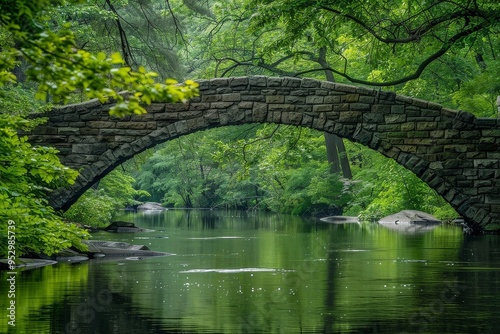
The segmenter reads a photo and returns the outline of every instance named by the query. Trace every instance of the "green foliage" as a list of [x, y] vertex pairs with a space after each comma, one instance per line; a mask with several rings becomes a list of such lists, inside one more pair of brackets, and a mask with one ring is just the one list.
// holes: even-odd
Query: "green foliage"
[[452, 208], [426, 184], [412, 173], [393, 161], [374, 151], [360, 148], [351, 144], [349, 153], [357, 159], [353, 167], [354, 171], [353, 200], [347, 204], [346, 215], [359, 215], [362, 220], [372, 221], [403, 210], [415, 209], [430, 213], [443, 220], [451, 220], [458, 216]]
[[64, 216], [67, 220], [94, 227], [106, 227], [112, 220], [113, 216], [118, 208], [118, 206], [114, 198], [106, 195], [104, 191], [90, 189], [85, 192], [71, 208], [64, 213]]
[[[63, 166], [57, 158], [55, 149], [46, 147], [34, 147], [29, 144], [26, 137], [18, 137], [17, 130], [26, 129], [30, 126], [29, 122], [18, 116], [10, 116], [0, 113], [0, 212], [1, 234], [0, 238], [5, 239], [7, 235], [7, 223], [10, 219], [15, 222], [17, 256], [28, 253], [42, 253], [50, 255], [70, 246], [74, 246], [81, 249], [85, 247], [80, 240], [88, 235], [76, 227], [63, 221], [46, 202], [45, 194], [52, 189], [73, 183], [76, 177], [76, 172]], [[0, 255], [6, 255], [7, 241], [3, 240], [0, 244]]]
[[325, 157], [324, 140], [322, 135], [315, 131], [291, 127], [269, 125], [265, 126], [248, 125], [240, 127], [230, 127], [196, 133], [168, 142], [148, 159], [137, 177], [137, 186], [151, 193], [153, 200], [162, 200], [166, 205], [186, 207], [198, 207], [257, 208], [296, 214], [310, 214], [331, 210], [340, 212], [348, 197], [348, 191], [337, 175], [331, 175]]
[[220, 179], [220, 170], [217, 165], [212, 159], [212, 146], [215, 142], [216, 134], [221, 130], [213, 130], [208, 133], [200, 132], [171, 141], [156, 151], [146, 162], [137, 178], [137, 184], [140, 189], [147, 190], [152, 196], [152, 200], [161, 201], [167, 206], [184, 207], [213, 207], [219, 205], [217, 191], [225, 181]]
[[[41, 100], [49, 100], [56, 103], [68, 101], [75, 93], [83, 95], [86, 99], [96, 98], [103, 102], [113, 99], [116, 103], [111, 109], [110, 114], [117, 116], [133, 113], [140, 114], [145, 113], [144, 107], [153, 101], [184, 102], [197, 95], [197, 83], [188, 80], [181, 85], [171, 78], [161, 82], [156, 81], [157, 74], [141, 66], [132, 67], [125, 63], [126, 57], [119, 53], [91, 52], [78, 46], [77, 36], [83, 36], [81, 26], [76, 24], [75, 33], [71, 24], [66, 22], [70, 11], [86, 16], [92, 6], [82, 0], [42, 0], [38, 1], [11, 0], [0, 2], [0, 214], [2, 230], [0, 252], [5, 255], [6, 224], [9, 219], [16, 222], [17, 256], [30, 252], [43, 253], [49, 255], [71, 246], [84, 249], [81, 239], [88, 235], [71, 224], [67, 224], [55, 213], [46, 200], [47, 194], [54, 189], [72, 184], [78, 173], [61, 165], [54, 149], [45, 147], [32, 147], [25, 137], [19, 138], [16, 131], [31, 129], [39, 123], [24, 119], [29, 113], [46, 110], [51, 107], [32, 100], [32, 95]], [[82, 199], [91, 204], [76, 206], [74, 216], [80, 215], [84, 221], [89, 218], [85, 209], [89, 205], [94, 205], [93, 218], [100, 219], [99, 213], [105, 218], [109, 216], [110, 209], [127, 202], [130, 195], [139, 195], [130, 186], [134, 179], [113, 173], [120, 185], [112, 181], [104, 182], [103, 191]], [[24, 87], [9, 85], [18, 79], [14, 73], [26, 76], [37, 92]], [[80, 11], [74, 7], [85, 2]], [[131, 93], [119, 93], [125, 89]], [[113, 201], [105, 202], [111, 196]], [[98, 201], [105, 204], [98, 207]]]
[[91, 188], [80, 197], [76, 203], [72, 205], [70, 209], [64, 213], [64, 217], [69, 220], [91, 226], [102, 227], [109, 225], [117, 212], [121, 209], [128, 205], [136, 204], [135, 198], [140, 196], [149, 197], [149, 195], [146, 191], [136, 190], [132, 186], [135, 181], [133, 177], [121, 171], [115, 169], [100, 181], [97, 189]]
[[135, 179], [124, 171], [122, 171], [115, 169], [100, 181], [98, 189], [108, 196], [114, 199], [117, 206], [122, 208], [128, 205], [134, 204], [137, 202], [133, 199], [139, 197], [144, 197], [146, 198], [150, 196], [149, 192], [134, 189], [133, 184], [135, 183]]
[[[40, 4], [30, 6], [24, 1], [14, 1], [14, 6], [4, 10], [3, 5], [0, 28], [12, 37], [17, 43], [0, 53], [0, 85], [16, 80], [15, 76], [9, 72], [15, 65], [19, 54], [29, 65], [27, 74], [31, 80], [39, 83], [37, 97], [43, 100], [49, 96], [56, 102], [65, 102], [73, 92], [81, 92], [88, 98], [97, 98], [102, 102], [112, 99], [117, 103], [110, 109], [110, 114], [119, 116], [131, 113], [141, 114], [146, 112], [143, 106], [155, 101], [176, 102], [185, 102], [197, 94], [197, 83], [190, 80], [181, 85], [169, 78], [163, 83], [154, 81], [157, 73], [148, 71], [140, 65], [136, 71], [126, 65], [121, 53], [107, 54], [103, 52], [93, 53], [76, 48], [75, 34], [71, 30], [71, 25], [66, 23], [53, 30], [40, 26], [37, 21], [45, 22], [53, 9], [56, 13], [59, 7], [51, 8], [50, 4], [65, 4], [64, 0], [44, 1]], [[119, 94], [124, 90], [128, 90], [132, 94]]]

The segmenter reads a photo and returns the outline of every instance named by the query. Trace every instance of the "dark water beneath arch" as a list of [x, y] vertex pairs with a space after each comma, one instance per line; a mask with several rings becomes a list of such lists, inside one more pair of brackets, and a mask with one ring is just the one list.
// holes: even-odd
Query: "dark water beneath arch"
[[[119, 218], [156, 231], [137, 234], [97, 233], [95, 239], [122, 241], [147, 245], [150, 249], [177, 254], [171, 256], [138, 260], [92, 261], [76, 265], [62, 264], [19, 273], [16, 284], [16, 330], [7, 325], [7, 317], [0, 324], [1, 333], [304, 333], [497, 333], [500, 326], [500, 238], [494, 236], [464, 237], [459, 228], [443, 226], [422, 234], [403, 234], [374, 224], [362, 225], [354, 224], [336, 225], [304, 220], [297, 217], [261, 213], [171, 210], [160, 214], [126, 214]], [[0, 308], [5, 310], [8, 304], [6, 277], [2, 274]]]

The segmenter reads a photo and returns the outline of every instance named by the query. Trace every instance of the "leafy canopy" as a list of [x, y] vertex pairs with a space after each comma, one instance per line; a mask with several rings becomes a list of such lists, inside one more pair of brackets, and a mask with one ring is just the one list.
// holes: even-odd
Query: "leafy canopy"
[[[197, 94], [197, 83], [189, 79], [181, 85], [171, 78], [162, 83], [156, 82], [157, 73], [147, 71], [143, 66], [135, 70], [126, 64], [119, 52], [107, 55], [103, 52], [94, 54], [76, 47], [75, 37], [68, 22], [55, 30], [49, 29], [47, 21], [53, 11], [58, 11], [58, 6], [68, 3], [76, 4], [85, 2], [81, 0], [54, 0], [36, 1], [19, 0], [0, 3], [0, 29], [10, 36], [13, 42], [2, 50], [0, 58], [0, 85], [16, 81], [16, 77], [10, 72], [16, 65], [19, 57], [29, 64], [28, 78], [39, 83], [37, 97], [43, 99], [49, 96], [56, 102], [65, 102], [72, 92], [81, 92], [89, 98], [97, 98], [102, 102], [113, 99], [117, 102], [109, 113], [119, 116], [129, 113], [145, 114], [144, 104], [150, 104], [153, 100], [171, 102], [186, 101]], [[124, 90], [129, 90], [132, 94], [118, 94]]]
[[[52, 190], [75, 183], [77, 172], [63, 166], [57, 157], [57, 151], [51, 148], [31, 146], [25, 137], [18, 137], [18, 131], [31, 129], [41, 122], [26, 119], [27, 114], [51, 108], [36, 102], [28, 95], [32, 92], [16, 84], [18, 78], [14, 73], [26, 75], [26, 84], [36, 83], [36, 95], [38, 99], [64, 103], [75, 93], [82, 94], [87, 98], [97, 98], [102, 102], [112, 99], [117, 102], [109, 113], [118, 116], [133, 113], [140, 114], [145, 113], [144, 106], [155, 100], [169, 102], [186, 101], [197, 94], [197, 83], [189, 80], [181, 84], [171, 79], [157, 83], [157, 74], [139, 66], [135, 69], [128, 65], [119, 53], [107, 54], [103, 52], [93, 53], [78, 47], [70, 23], [57, 22], [51, 18], [60, 18], [59, 12], [64, 4], [79, 5], [88, 2], [83, 0], [6, 0], [0, 2], [0, 224], [2, 231], [0, 235], [0, 255], [6, 255], [7, 235], [5, 229], [8, 219], [16, 223], [16, 256], [28, 253], [41, 253], [49, 255], [72, 246], [81, 249], [85, 248], [81, 241], [89, 234], [60, 218], [48, 204], [45, 196]], [[120, 94], [127, 89], [131, 94]]]

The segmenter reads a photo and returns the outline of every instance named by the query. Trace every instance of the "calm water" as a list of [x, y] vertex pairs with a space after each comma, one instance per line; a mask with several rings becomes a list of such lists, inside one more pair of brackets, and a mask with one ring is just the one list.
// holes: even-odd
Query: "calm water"
[[[128, 214], [119, 218], [156, 231], [137, 234], [97, 233], [95, 239], [122, 241], [146, 245], [153, 250], [175, 253], [171, 256], [141, 260], [92, 261], [75, 265], [61, 264], [19, 273], [16, 284], [16, 332], [8, 325], [5, 315], [0, 325], [0, 333], [270, 333], [497, 333], [500, 326], [500, 238], [491, 236], [465, 238], [458, 228], [441, 226], [425, 233], [411, 235], [389, 230], [376, 224], [363, 225], [351, 224], [337, 225], [305, 220], [296, 217], [244, 212], [170, 210], [160, 214]], [[6, 277], [2, 274], [0, 308], [4, 311], [8, 305]]]

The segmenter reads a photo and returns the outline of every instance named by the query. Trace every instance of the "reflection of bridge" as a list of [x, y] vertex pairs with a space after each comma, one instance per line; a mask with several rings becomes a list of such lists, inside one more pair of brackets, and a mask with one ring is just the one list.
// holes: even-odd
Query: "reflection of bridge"
[[63, 163], [82, 172], [72, 188], [59, 190], [51, 196], [51, 203], [57, 209], [67, 209], [84, 191], [118, 165], [141, 151], [173, 138], [211, 127], [249, 123], [276, 123], [302, 126], [333, 133], [371, 148], [398, 162], [413, 172], [441, 195], [467, 220], [485, 226], [491, 223], [500, 223], [500, 126], [496, 119], [476, 118], [468, 113], [449, 110], [434, 103], [371, 89], [308, 79], [255, 77], [224, 78], [200, 81], [200, 97], [187, 104], [154, 103], [147, 108], [148, 114], [140, 116], [134, 115], [121, 119], [108, 116], [109, 103], [102, 105], [96, 100], [54, 109], [49, 115], [49, 121], [35, 129], [29, 137], [31, 143], [57, 147]]

